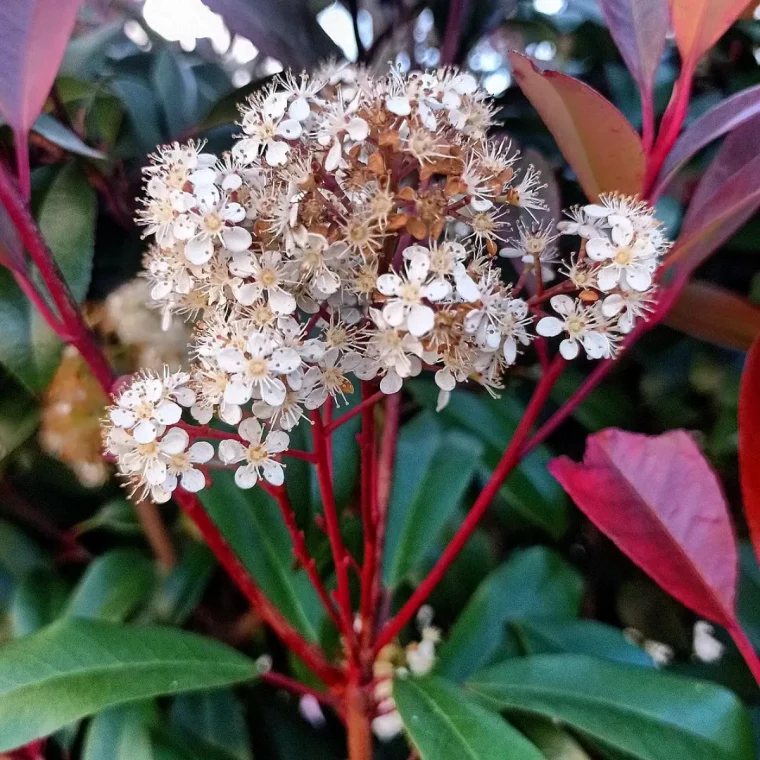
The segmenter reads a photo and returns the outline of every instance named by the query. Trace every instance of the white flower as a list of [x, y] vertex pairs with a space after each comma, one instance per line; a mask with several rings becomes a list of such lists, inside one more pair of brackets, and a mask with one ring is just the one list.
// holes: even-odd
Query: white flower
[[382, 312], [384, 320], [392, 327], [405, 327], [414, 337], [421, 337], [430, 331], [434, 325], [435, 311], [430, 307], [423, 303], [423, 299], [433, 302], [439, 301], [446, 297], [450, 291], [450, 285], [438, 279], [427, 282], [430, 265], [430, 258], [427, 252], [422, 249], [408, 258], [405, 268], [405, 277], [390, 272], [377, 278], [377, 289], [389, 299]]
[[706, 621], [700, 620], [695, 623], [693, 631], [693, 644], [694, 656], [699, 660], [706, 663], [711, 663], [716, 662], [721, 659], [725, 650], [725, 645], [714, 636], [715, 627]]
[[324, 162], [325, 170], [331, 172], [337, 170], [341, 163], [344, 142], [349, 142], [354, 145], [363, 143], [369, 135], [370, 129], [366, 121], [362, 118], [355, 115], [360, 105], [360, 95], [346, 106], [341, 99], [333, 103], [326, 112], [317, 139], [318, 143], [324, 147], [331, 146]]
[[166, 477], [161, 484], [151, 486], [151, 495], [156, 503], [162, 503], [168, 500], [178, 484], [185, 490], [192, 493], [198, 492], [204, 488], [206, 483], [204, 473], [192, 465], [197, 464], [205, 464], [213, 457], [214, 451], [210, 443], [203, 441], [194, 442], [188, 449], [189, 439], [188, 433], [180, 428], [171, 428], [163, 437], [159, 443], [159, 448], [166, 461]]
[[597, 275], [597, 282], [601, 291], [608, 292], [619, 285], [641, 292], [648, 290], [652, 283], [652, 277], [657, 265], [656, 250], [646, 236], [635, 237], [630, 221], [624, 217], [619, 217], [610, 231], [610, 239], [605, 236], [592, 237], [587, 242], [586, 251], [589, 258], [603, 265]]
[[538, 322], [536, 329], [539, 335], [552, 337], [564, 332], [568, 335], [560, 344], [560, 353], [567, 361], [578, 357], [580, 343], [590, 359], [610, 358], [614, 353], [614, 343], [610, 336], [601, 331], [598, 316], [593, 310], [583, 305], [579, 300], [575, 300], [565, 295], [551, 297], [551, 306], [563, 319], [550, 316], [544, 317]]
[[227, 197], [219, 193], [215, 185], [202, 187], [202, 193], [196, 197], [196, 206], [186, 213], [179, 216], [173, 226], [174, 236], [179, 240], [186, 241], [184, 252], [187, 260], [196, 265], [205, 264], [213, 256], [215, 240], [219, 242], [228, 250], [234, 252], [244, 251], [251, 245], [252, 239], [250, 232], [239, 225], [245, 218], [245, 211], [240, 204], [229, 201]]
[[149, 443], [159, 435], [164, 426], [174, 424], [180, 420], [182, 413], [181, 406], [191, 406], [195, 401], [195, 393], [184, 384], [190, 379], [185, 373], [165, 374], [163, 379], [151, 374], [146, 373], [135, 380], [118, 396], [109, 411], [110, 420], [117, 427], [131, 431], [138, 443]]
[[217, 358], [218, 363], [221, 368], [232, 375], [231, 379], [224, 392], [224, 401], [230, 404], [241, 405], [249, 401], [255, 391], [268, 403], [275, 407], [281, 405], [285, 399], [286, 387], [278, 375], [286, 375], [296, 370], [301, 365], [301, 357], [293, 348], [277, 348], [274, 342], [266, 336], [253, 332], [246, 341], [245, 352], [232, 346], [221, 350]]
[[343, 354], [336, 348], [332, 348], [325, 353], [318, 365], [311, 367], [306, 373], [304, 379], [304, 386], [311, 389], [304, 403], [308, 409], [316, 409], [322, 406], [330, 395], [334, 400], [339, 397], [345, 400], [345, 394], [354, 392], [353, 385], [346, 375], [356, 369], [361, 360], [361, 355], [356, 352], [348, 352]]
[[223, 440], [219, 445], [219, 459], [226, 464], [245, 462], [235, 470], [235, 481], [239, 488], [250, 489], [262, 477], [274, 486], [280, 486], [284, 481], [284, 469], [282, 464], [274, 459], [273, 455], [285, 451], [289, 445], [289, 435], [282, 431], [271, 431], [265, 439], [262, 438], [263, 430], [259, 422], [252, 418], [247, 418], [241, 422], [237, 432], [248, 443], [248, 447], [235, 440]]
[[285, 287], [288, 283], [287, 270], [280, 253], [276, 251], [266, 251], [261, 254], [256, 254], [248, 252], [233, 257], [230, 269], [233, 273], [243, 276], [247, 275], [252, 279], [236, 287], [235, 294], [238, 301], [244, 305], [250, 305], [263, 295], [266, 295], [268, 304], [276, 314], [292, 314], [296, 309], [296, 301], [294, 297]]
[[633, 290], [610, 294], [603, 299], [601, 311], [605, 317], [610, 318], [620, 315], [616, 326], [622, 334], [627, 334], [631, 332], [637, 320], [653, 310], [653, 300], [647, 292], [643, 293]]

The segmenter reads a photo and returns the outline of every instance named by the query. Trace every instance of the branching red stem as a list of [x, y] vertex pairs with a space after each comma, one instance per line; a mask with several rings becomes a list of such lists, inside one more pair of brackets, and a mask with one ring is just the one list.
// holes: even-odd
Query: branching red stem
[[325, 426], [325, 430], [328, 435], [332, 434], [335, 430], [366, 410], [373, 406], [386, 395], [382, 391], [378, 391], [373, 394], [364, 398], [361, 402], [351, 409], [340, 416], [329, 424]]

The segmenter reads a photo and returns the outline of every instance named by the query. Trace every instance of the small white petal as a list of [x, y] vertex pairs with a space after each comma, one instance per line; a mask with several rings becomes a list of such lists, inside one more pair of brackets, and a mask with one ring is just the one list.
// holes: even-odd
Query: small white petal
[[408, 116], [411, 112], [411, 105], [408, 98], [398, 97], [394, 97], [386, 99], [386, 107], [390, 112], [400, 116]]
[[332, 145], [325, 159], [324, 167], [329, 172], [335, 171], [340, 165], [342, 154], [342, 146], [340, 142], [336, 140]]
[[188, 261], [195, 265], [200, 266], [209, 261], [213, 254], [213, 245], [209, 237], [198, 238], [191, 240], [187, 243], [184, 250], [184, 254]]
[[291, 102], [288, 108], [288, 114], [291, 118], [300, 122], [305, 120], [310, 114], [311, 110], [308, 102], [304, 97], [299, 97]]
[[559, 349], [563, 358], [569, 361], [575, 359], [579, 353], [579, 348], [578, 343], [574, 340], [566, 339], [561, 341]]
[[546, 337], [552, 337], [561, 333], [564, 328], [564, 323], [555, 317], [547, 316], [549, 317], [544, 317], [536, 324], [536, 332], [540, 335]]
[[435, 319], [435, 313], [430, 307], [416, 303], [411, 309], [407, 321], [409, 332], [416, 337], [420, 337], [426, 334], [433, 328]]
[[172, 425], [178, 422], [182, 415], [182, 410], [180, 406], [172, 401], [166, 400], [159, 404], [155, 411], [155, 417], [162, 425]]
[[293, 140], [298, 139], [301, 135], [303, 130], [299, 121], [295, 119], [285, 119], [277, 127], [277, 134], [289, 140]]
[[252, 443], [257, 444], [261, 441], [262, 431], [262, 427], [258, 421], [250, 417], [244, 420], [240, 425], [238, 431], [241, 437]]
[[286, 432], [278, 431], [274, 431], [269, 434], [266, 442], [268, 450], [272, 453], [278, 453], [287, 450], [289, 444], [289, 437]]
[[151, 420], [143, 420], [134, 428], [133, 433], [135, 440], [139, 443], [149, 443], [155, 440], [157, 433], [156, 425]]
[[270, 141], [266, 151], [265, 158], [266, 162], [271, 166], [278, 166], [286, 163], [290, 149], [286, 142], [278, 141]]
[[253, 487], [258, 480], [258, 473], [256, 469], [249, 466], [244, 466], [237, 469], [234, 477], [236, 485], [242, 489], [249, 489]]
[[602, 314], [606, 317], [610, 318], [618, 314], [623, 308], [625, 304], [624, 298], [618, 294], [613, 294], [604, 298], [602, 305]]
[[650, 288], [652, 281], [651, 273], [644, 265], [639, 266], [628, 267], [625, 274], [626, 281], [630, 287], [639, 292], [644, 292]]
[[386, 273], [377, 278], [377, 288], [381, 294], [388, 296], [397, 295], [401, 287], [402, 283], [401, 279], [398, 275], [391, 273]]
[[261, 468], [265, 479], [274, 486], [279, 486], [283, 484], [284, 480], [284, 468], [279, 462], [273, 461], [265, 461], [261, 463]]
[[189, 440], [189, 436], [187, 432], [180, 428], [171, 428], [159, 442], [159, 449], [170, 456], [174, 456], [183, 453], [187, 447]]
[[557, 295], [559, 296], [554, 296], [550, 299], [550, 303], [553, 309], [558, 313], [564, 316], [566, 316], [573, 313], [575, 301], [567, 295]]
[[219, 459], [225, 464], [230, 464], [240, 461], [246, 457], [246, 449], [240, 442], [232, 440], [224, 440], [219, 443], [218, 451]]
[[380, 390], [384, 393], [389, 395], [397, 392], [401, 390], [403, 383], [402, 379], [395, 371], [390, 370], [382, 379], [380, 383]]
[[364, 141], [368, 136], [370, 131], [367, 123], [364, 119], [357, 117], [353, 117], [348, 124], [346, 130], [351, 140], [358, 142]]
[[606, 238], [596, 237], [587, 241], [586, 252], [590, 259], [594, 261], [602, 261], [614, 257], [614, 249]]
[[384, 308], [381, 314], [389, 326], [396, 327], [400, 326], [404, 321], [406, 314], [406, 308], [402, 301], [398, 300], [395, 300], [388, 303]]
[[607, 292], [617, 287], [620, 280], [621, 270], [615, 266], [609, 266], [601, 269], [598, 274], [597, 279], [597, 283], [600, 290]]
[[225, 248], [230, 251], [235, 252], [241, 252], [247, 250], [250, 246], [252, 242], [252, 237], [249, 231], [241, 227], [226, 227], [222, 234], [222, 240]]
[[111, 409], [109, 414], [112, 421], [117, 427], [124, 428], [129, 428], [136, 423], [136, 415], [131, 410], [125, 409], [119, 406], [116, 406]]
[[198, 441], [191, 446], [188, 450], [190, 462], [197, 463], [206, 463], [214, 456], [214, 448], [209, 442], [203, 441]]
[[180, 482], [183, 489], [191, 493], [195, 493], [203, 489], [207, 483], [204, 475], [199, 469], [192, 468], [192, 469], [185, 471], [180, 478]]

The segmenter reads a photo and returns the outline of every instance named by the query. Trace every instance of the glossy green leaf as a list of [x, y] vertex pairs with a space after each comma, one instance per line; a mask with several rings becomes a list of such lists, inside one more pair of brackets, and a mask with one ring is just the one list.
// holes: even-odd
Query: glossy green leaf
[[117, 497], [108, 501], [91, 517], [79, 523], [76, 527], [78, 535], [98, 529], [108, 530], [121, 535], [140, 535], [142, 531], [134, 506], [125, 498]]
[[152, 90], [145, 83], [134, 77], [117, 77], [110, 84], [111, 89], [124, 105], [131, 127], [131, 132], [135, 150], [139, 153], [149, 153], [164, 140], [159, 123], [159, 113]]
[[243, 105], [248, 97], [259, 90], [271, 81], [272, 77], [266, 77], [248, 83], [244, 86], [224, 95], [211, 109], [201, 122], [200, 127], [206, 131], [220, 126], [233, 125], [240, 121], [240, 112], [238, 106]]
[[167, 46], [157, 53], [153, 61], [152, 78], [153, 86], [159, 98], [168, 132], [169, 139], [175, 137], [196, 120], [198, 105], [198, 88], [192, 69], [182, 57]]
[[[482, 460], [483, 478], [488, 478], [510, 441], [524, 410], [517, 398], [511, 394], [496, 400], [485, 393], [477, 394], [468, 391], [454, 390], [450, 402], [437, 416], [444, 424], [452, 425], [472, 433], [478, 440], [485, 443]], [[509, 510], [513, 510], [526, 520], [557, 538], [562, 536], [568, 524], [568, 501], [562, 490], [544, 467], [552, 457], [545, 447], [538, 447], [515, 468], [499, 491]], [[411, 391], [418, 402], [431, 411], [436, 407], [438, 388], [430, 381], [417, 381], [410, 384]]]
[[83, 745], [82, 760], [155, 760], [149, 730], [144, 719], [144, 710], [139, 706], [127, 705], [106, 710], [95, 716], [88, 727]]
[[32, 634], [57, 619], [64, 610], [69, 592], [69, 588], [63, 580], [53, 572], [46, 570], [36, 570], [26, 575], [16, 584], [11, 602], [9, 613], [14, 637], [18, 638]]
[[568, 725], [605, 748], [642, 760], [672, 760], [677, 757], [692, 760], [752, 760], [754, 753], [750, 722], [745, 709], [732, 693], [716, 685], [661, 673], [655, 670], [607, 662], [580, 655], [541, 655], [522, 659], [513, 659], [479, 672], [469, 679], [467, 688], [495, 708], [539, 714]]
[[584, 748], [563, 728], [548, 720], [532, 716], [522, 716], [514, 722], [531, 742], [535, 744], [547, 760], [592, 760]]
[[579, 612], [583, 578], [558, 555], [545, 547], [534, 547], [516, 553], [483, 581], [451, 629], [440, 649], [436, 672], [452, 680], [461, 681], [491, 661], [497, 653], [505, 631], [505, 626], [509, 621], [539, 618], [574, 618]]
[[94, 159], [106, 159], [105, 154], [87, 145], [76, 133], [49, 114], [41, 114], [34, 123], [32, 130], [56, 145], [71, 153]]
[[319, 600], [304, 571], [294, 571], [291, 541], [276, 502], [260, 489], [242, 490], [235, 486], [233, 472], [217, 472], [214, 478], [214, 487], [201, 492], [201, 499], [209, 514], [235, 550], [243, 563], [269, 598], [293, 625], [310, 640], [317, 641], [322, 612]]
[[441, 425], [431, 412], [424, 412], [410, 424], [403, 427], [399, 437], [392, 493], [390, 501], [383, 568], [384, 581], [391, 588], [395, 588], [425, 559], [447, 521], [453, 516], [473, 476], [483, 448], [477, 440], [457, 431], [443, 432]]
[[[39, 204], [38, 221], [40, 229], [76, 299], [84, 300], [90, 280], [94, 243], [96, 196], [80, 167], [72, 162], [54, 171], [52, 181]], [[61, 349], [61, 343], [30, 304], [7, 270], [0, 270], [0, 322], [3, 326], [3, 339], [0, 343], [0, 360], [31, 392], [38, 392], [46, 386], [57, 365]]]
[[154, 561], [143, 553], [133, 549], [114, 549], [97, 558], [90, 564], [74, 590], [67, 606], [66, 614], [73, 617], [94, 618], [114, 622], [120, 622], [128, 618], [140, 604], [146, 602], [153, 590], [156, 580], [156, 573]]
[[498, 714], [485, 709], [471, 699], [459, 688], [440, 678], [428, 676], [420, 678], [399, 678], [394, 681], [393, 696], [403, 721], [405, 729], [422, 760], [482, 760], [545, 760], [540, 751]]
[[252, 756], [247, 726], [241, 705], [230, 690], [220, 690], [180, 696], [175, 700], [171, 710], [171, 721], [176, 730], [185, 736], [199, 741], [205, 746], [218, 751], [220, 755], [234, 760], [251, 760]]
[[215, 567], [215, 558], [206, 545], [193, 541], [188, 544], [178, 562], [168, 575], [162, 579], [145, 614], [153, 622], [180, 626], [184, 624], [198, 604]]
[[39, 632], [0, 648], [0, 751], [5, 751], [50, 734], [74, 721], [112, 706], [153, 697], [224, 686], [254, 678], [256, 670], [254, 662], [225, 645], [196, 635], [165, 628], [122, 625], [82, 619], [65, 619]]
[[528, 654], [543, 654], [562, 653], [585, 654], [620, 663], [648, 667], [655, 667], [651, 658], [645, 651], [628, 640], [619, 629], [593, 620], [554, 620], [533, 619], [512, 622], [512, 627], [524, 648]]
[[32, 571], [51, 567], [51, 560], [38, 544], [17, 526], [5, 520], [0, 520], [0, 566], [6, 569], [17, 578], [21, 579], [28, 573]]

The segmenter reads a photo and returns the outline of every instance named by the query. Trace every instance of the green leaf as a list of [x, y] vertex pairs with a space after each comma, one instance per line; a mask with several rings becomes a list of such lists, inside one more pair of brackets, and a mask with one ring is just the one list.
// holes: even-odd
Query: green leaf
[[199, 602], [201, 597], [215, 566], [214, 555], [205, 544], [192, 541], [188, 545], [177, 564], [167, 576], [163, 578], [145, 614], [152, 622], [180, 626], [185, 623]]
[[440, 424], [430, 412], [423, 412], [410, 424], [403, 427], [399, 436], [392, 494], [390, 502], [383, 568], [385, 584], [394, 590], [422, 562], [435, 544], [442, 529], [458, 507], [468, 485], [473, 477], [482, 449], [478, 441], [458, 431], [442, 433]]
[[[90, 281], [93, 251], [96, 210], [96, 196], [80, 167], [72, 161], [58, 169], [39, 206], [38, 221], [40, 229], [76, 299], [84, 300]], [[7, 270], [0, 270], [0, 322], [3, 326], [3, 334], [0, 340], [0, 360], [30, 390], [36, 393], [45, 388], [57, 365], [62, 345], [28, 301]]]
[[646, 652], [628, 640], [619, 629], [593, 620], [519, 620], [511, 624], [527, 654], [542, 654], [563, 653], [584, 654], [620, 663], [654, 668], [654, 662]]
[[153, 91], [145, 83], [134, 77], [117, 77], [110, 84], [110, 88], [123, 104], [127, 113], [131, 128], [131, 133], [135, 150], [140, 153], [149, 153], [164, 140], [159, 124], [159, 113]]
[[71, 153], [94, 159], [106, 159], [105, 154], [89, 146], [74, 132], [49, 114], [42, 114], [34, 123], [32, 130], [56, 145]]
[[109, 530], [121, 535], [141, 535], [142, 531], [134, 506], [126, 499], [121, 497], [117, 497], [108, 501], [91, 517], [77, 524], [76, 528], [78, 536], [95, 529]]
[[35, 570], [50, 568], [51, 564], [50, 558], [34, 540], [30, 538], [16, 526], [9, 522], [0, 519], [0, 565], [6, 569], [18, 579], [23, 578], [28, 573]]
[[643, 760], [672, 760], [677, 757], [692, 760], [753, 760], [754, 750], [749, 717], [738, 699], [730, 692], [713, 684], [660, 673], [655, 670], [606, 662], [581, 655], [543, 655], [510, 660], [477, 673], [468, 682], [468, 689], [497, 709], [515, 710], [541, 715], [567, 724], [604, 748]]
[[96, 715], [88, 727], [83, 747], [82, 760], [155, 760], [149, 730], [144, 718], [144, 711], [138, 706], [130, 705], [106, 710]]
[[0, 461], [9, 455], [33, 435], [37, 428], [39, 421], [39, 408], [36, 400], [15, 378], [8, 373], [0, 372]]
[[271, 81], [272, 77], [265, 77], [249, 83], [223, 96], [211, 109], [201, 122], [200, 126], [201, 130], [209, 130], [217, 127], [236, 124], [240, 119], [239, 105], [243, 105], [248, 97], [259, 90]]
[[[512, 394], [496, 400], [485, 394], [477, 394], [459, 389], [453, 392], [450, 402], [437, 416], [440, 420], [472, 433], [477, 440], [486, 444], [483, 450], [483, 476], [488, 478], [506, 449], [523, 414], [523, 405]], [[509, 506], [525, 519], [546, 531], [555, 539], [562, 536], [568, 524], [568, 505], [566, 495], [544, 467], [552, 457], [545, 447], [538, 447], [515, 468], [499, 491]], [[418, 380], [410, 384], [411, 391], [418, 402], [431, 411], [436, 408], [438, 389], [432, 382]]]
[[82, 619], [64, 619], [33, 635], [13, 642], [0, 649], [0, 751], [6, 751], [52, 733], [68, 724], [112, 706], [159, 696], [225, 686], [254, 678], [256, 670], [254, 662], [230, 648], [215, 641], [181, 631], [155, 627], [129, 626]]
[[398, 678], [393, 681], [393, 696], [408, 734], [423, 760], [505, 760], [545, 760], [540, 751], [499, 715], [480, 706], [454, 685], [432, 675], [421, 678]]
[[142, 552], [132, 549], [114, 549], [95, 559], [88, 567], [71, 596], [66, 612], [68, 616], [84, 618], [96, 618], [113, 622], [121, 622], [128, 618], [140, 604], [148, 599], [156, 583], [156, 574], [154, 562]]
[[169, 138], [177, 136], [190, 125], [196, 121], [198, 105], [198, 87], [192, 70], [185, 60], [167, 46], [158, 52], [153, 60], [152, 75], [153, 86], [159, 97], [168, 131]]
[[577, 741], [566, 731], [552, 722], [544, 719], [530, 716], [524, 716], [515, 721], [520, 730], [537, 746], [547, 760], [591, 760], [589, 756]]
[[69, 589], [62, 579], [52, 572], [45, 570], [36, 570], [23, 577], [16, 585], [10, 607], [10, 616], [14, 637], [18, 638], [32, 634], [57, 619], [64, 609]]
[[180, 696], [174, 702], [171, 712], [171, 719], [176, 729], [184, 735], [200, 741], [203, 745], [219, 751], [220, 754], [232, 760], [251, 760], [252, 756], [248, 732], [242, 707], [231, 691], [227, 689]]
[[236, 552], [238, 556], [268, 597], [297, 630], [310, 640], [316, 642], [322, 616], [322, 610], [319, 600], [304, 571], [294, 571], [291, 540], [275, 501], [260, 489], [242, 490], [235, 485], [233, 472], [217, 472], [214, 477], [214, 487], [201, 492], [201, 499], [209, 514]]
[[497, 653], [505, 632], [505, 626], [509, 621], [546, 617], [555, 618], [571, 618], [578, 615], [583, 582], [579, 574], [556, 553], [543, 547], [534, 547], [514, 554], [508, 561], [492, 572], [478, 588], [448, 634], [440, 650], [435, 672], [452, 680], [460, 681], [490, 662]]

